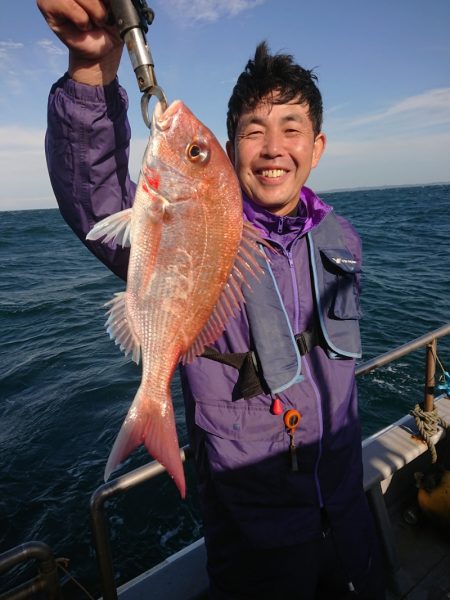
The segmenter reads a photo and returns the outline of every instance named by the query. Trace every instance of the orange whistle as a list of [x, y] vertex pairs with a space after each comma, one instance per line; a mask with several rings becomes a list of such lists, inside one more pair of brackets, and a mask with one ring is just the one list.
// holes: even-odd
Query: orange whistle
[[284, 423], [287, 429], [291, 430], [295, 430], [298, 426], [300, 422], [301, 418], [301, 416], [300, 412], [294, 409], [291, 409], [285, 412], [283, 419], [284, 419]]

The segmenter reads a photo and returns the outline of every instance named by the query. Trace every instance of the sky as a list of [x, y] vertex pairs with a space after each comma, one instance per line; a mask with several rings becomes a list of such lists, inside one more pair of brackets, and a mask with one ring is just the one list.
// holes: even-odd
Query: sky
[[[324, 131], [328, 137], [326, 152], [307, 183], [318, 192], [341, 189], [450, 182], [450, 0], [318, 0], [306, 2], [302, 0], [147, 0], [156, 15], [146, 37], [155, 63], [156, 76], [169, 101], [182, 99], [202, 122], [211, 129], [222, 144], [226, 142], [225, 122], [228, 99], [236, 79], [259, 42], [266, 39], [272, 51], [292, 54], [303, 67], [316, 70], [324, 103]], [[0, 0], [0, 211], [57, 207], [46, 170], [44, 147], [47, 96], [51, 86], [67, 69], [67, 50], [49, 28], [33, 0]], [[140, 94], [128, 55], [124, 52], [118, 78], [129, 94], [129, 116], [132, 129], [130, 173], [136, 179], [149, 132], [140, 114]]]

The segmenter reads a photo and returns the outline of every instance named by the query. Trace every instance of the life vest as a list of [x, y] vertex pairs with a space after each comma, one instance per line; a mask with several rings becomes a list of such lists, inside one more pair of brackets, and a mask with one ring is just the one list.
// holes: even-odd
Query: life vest
[[203, 356], [239, 368], [243, 397], [250, 397], [264, 391], [274, 394], [282, 392], [303, 379], [301, 371], [301, 355], [309, 351], [312, 346], [320, 344], [331, 359], [361, 358], [361, 344], [359, 326], [360, 313], [358, 292], [354, 276], [361, 271], [360, 265], [346, 246], [344, 234], [335, 214], [331, 210], [317, 226], [306, 234], [308, 249], [316, 316], [314, 330], [306, 332], [293, 332], [270, 263], [262, 257], [258, 258], [267, 275], [251, 281], [251, 290], [243, 289], [246, 302], [246, 308], [254, 349], [248, 353], [236, 354], [222, 354], [208, 349]]

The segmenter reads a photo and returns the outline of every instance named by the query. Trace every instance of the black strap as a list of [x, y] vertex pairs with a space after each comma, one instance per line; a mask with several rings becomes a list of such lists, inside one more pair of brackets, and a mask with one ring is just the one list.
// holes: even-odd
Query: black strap
[[268, 390], [257, 369], [256, 357], [253, 351], [241, 353], [221, 353], [213, 348], [207, 347], [201, 356], [235, 368], [239, 371], [239, 375], [236, 387], [239, 391], [239, 396], [248, 399], [262, 393], [267, 393]]
[[310, 330], [306, 330], [299, 334], [295, 335], [295, 339], [301, 356], [303, 356], [309, 352], [310, 352], [313, 347], [320, 344], [320, 337], [316, 328]]
[[[251, 351], [240, 353], [221, 353], [213, 348], [207, 346], [201, 356], [235, 368], [239, 371], [239, 375], [236, 387], [239, 391], [239, 396], [248, 399], [255, 396], [269, 391], [265, 383], [262, 375], [258, 371], [258, 365], [255, 353]], [[301, 356], [307, 354], [315, 346], [320, 344], [320, 336], [316, 328], [294, 335]]]

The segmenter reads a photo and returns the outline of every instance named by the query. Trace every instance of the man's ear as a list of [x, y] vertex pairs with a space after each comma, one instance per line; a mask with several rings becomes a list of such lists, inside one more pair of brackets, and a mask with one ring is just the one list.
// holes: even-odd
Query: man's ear
[[229, 158], [234, 167], [235, 165], [235, 157], [234, 144], [230, 141], [228, 140], [226, 143], [226, 151]]
[[312, 159], [312, 163], [311, 167], [314, 168], [318, 165], [319, 161], [325, 150], [326, 144], [326, 135], [321, 131], [316, 137], [314, 142], [314, 146]]

